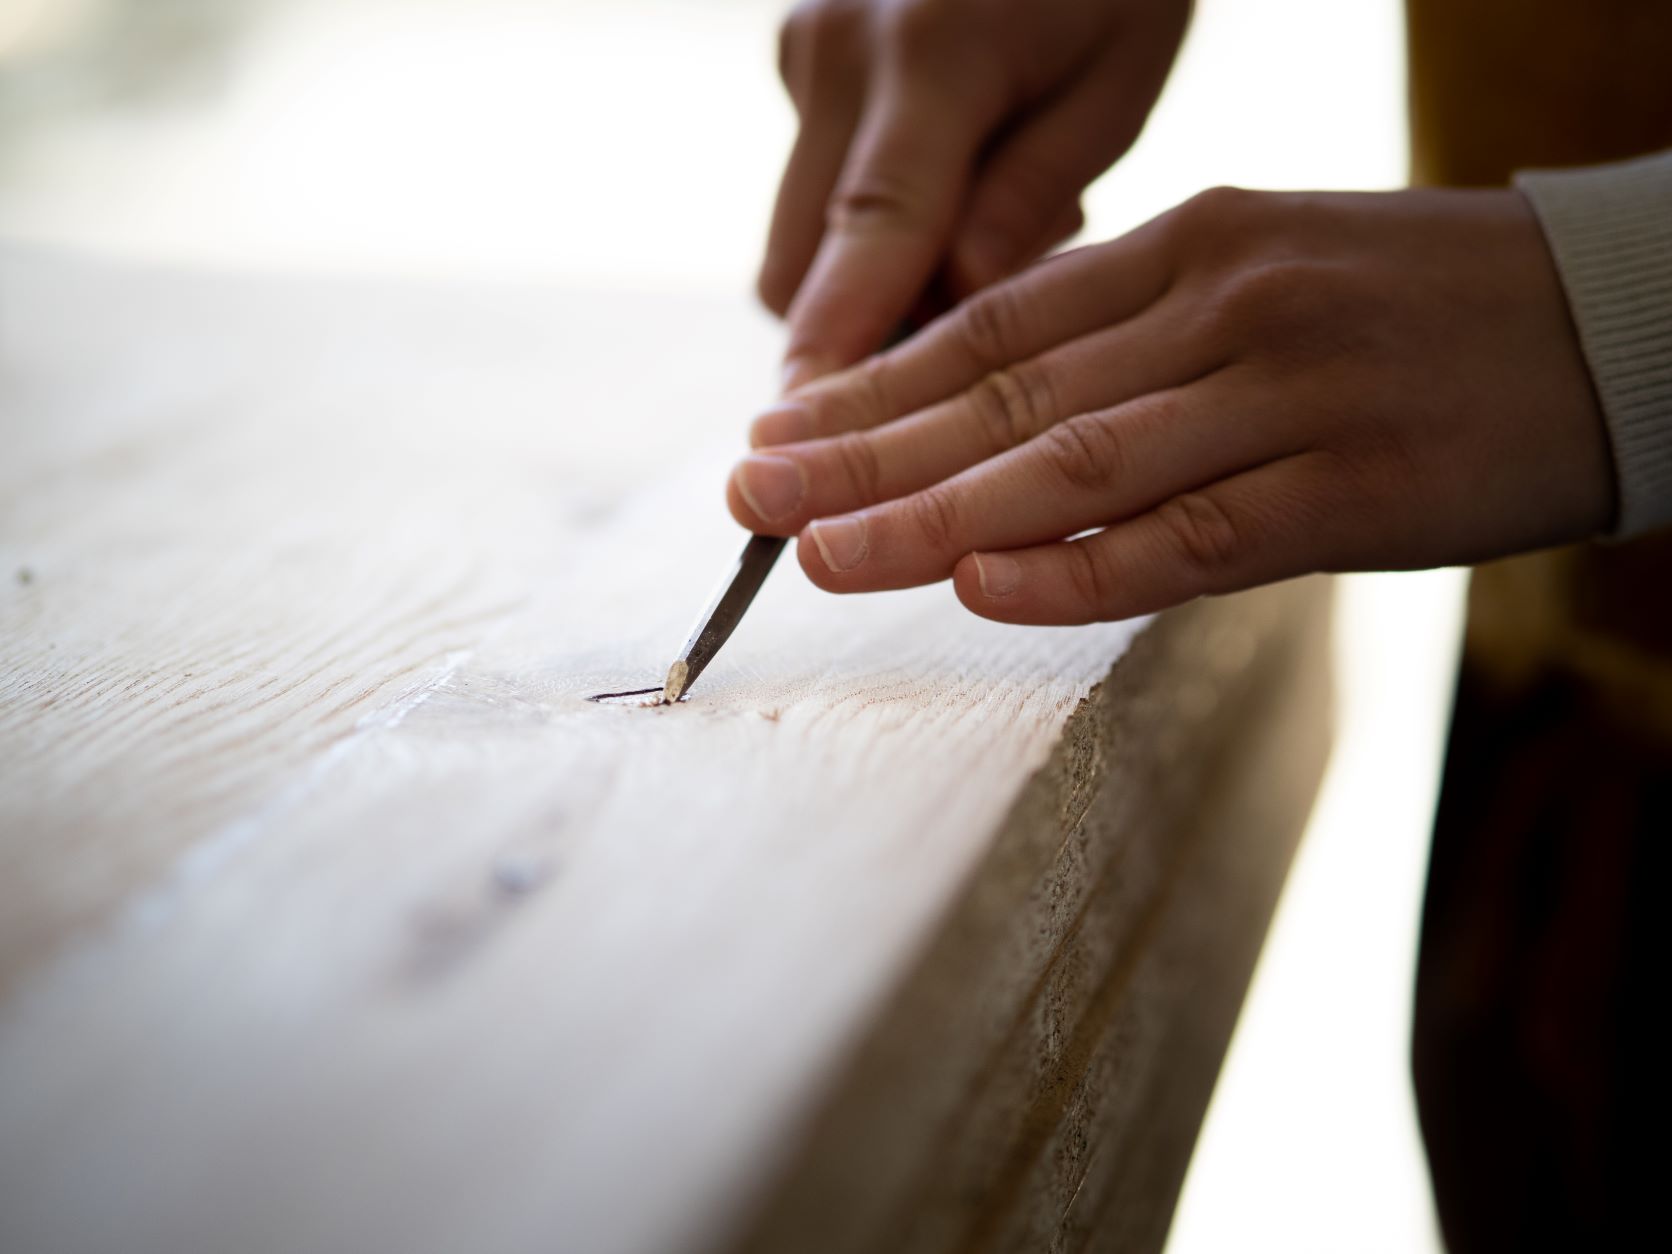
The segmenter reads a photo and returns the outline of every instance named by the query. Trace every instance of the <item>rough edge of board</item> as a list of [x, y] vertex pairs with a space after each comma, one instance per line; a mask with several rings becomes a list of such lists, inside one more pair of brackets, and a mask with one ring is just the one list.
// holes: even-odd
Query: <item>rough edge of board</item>
[[1331, 736], [1330, 581], [1315, 577], [1163, 614], [1071, 715], [1049, 760], [1027, 783], [931, 943], [840, 1069], [731, 1249], [746, 1251], [1156, 1250], [1163, 1244], [1182, 1178], [1266, 929], [1327, 760]]

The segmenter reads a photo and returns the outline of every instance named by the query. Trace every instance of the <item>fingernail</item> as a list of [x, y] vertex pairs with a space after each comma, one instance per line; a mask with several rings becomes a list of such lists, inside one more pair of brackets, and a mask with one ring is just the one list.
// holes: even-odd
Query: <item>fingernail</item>
[[796, 462], [777, 456], [750, 455], [738, 466], [737, 481], [740, 491], [752, 510], [763, 520], [776, 521], [792, 514], [800, 504], [805, 493], [805, 474]]
[[750, 430], [750, 442], [753, 447], [790, 443], [809, 438], [812, 434], [812, 418], [806, 408], [798, 404], [784, 404], [766, 410], [755, 419]]
[[834, 573], [846, 572], [857, 566], [867, 555], [866, 525], [864, 519], [858, 516], [848, 516], [817, 521], [811, 524], [810, 530], [814, 541], [827, 567]]
[[792, 392], [801, 386], [831, 371], [835, 364], [818, 354], [805, 354], [788, 357], [783, 364], [781, 380], [781, 391], [786, 394]]
[[1015, 592], [1022, 580], [1022, 567], [1016, 560], [1002, 554], [973, 554], [980, 588], [985, 596], [997, 598], [1007, 596]]

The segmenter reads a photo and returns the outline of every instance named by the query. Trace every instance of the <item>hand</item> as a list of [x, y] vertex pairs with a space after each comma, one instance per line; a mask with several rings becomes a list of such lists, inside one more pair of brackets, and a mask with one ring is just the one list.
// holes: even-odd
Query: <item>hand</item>
[[1188, 20], [1190, 0], [808, 0], [787, 20], [781, 36], [780, 70], [801, 122], [779, 192], [758, 288], [766, 305], [789, 318], [786, 388], [849, 364], [878, 348], [915, 306], [938, 272], [952, 297], [967, 294], [1035, 259], [1080, 229], [1079, 193], [1134, 142], [1167, 74]]
[[978, 615], [1010, 622], [1060, 624], [1116, 619], [1317, 570], [1411, 568], [1471, 562], [1589, 536], [1608, 526], [1615, 507], [1605, 431], [1547, 248], [1530, 210], [1517, 191], [1273, 194], [1220, 190], [1204, 194], [1121, 239], [1058, 256], [977, 295], [899, 347], [802, 389], [755, 421], [753, 454], [732, 475], [731, 512], [752, 530], [799, 537], [799, 562], [819, 587], [842, 592], [897, 588], [953, 577], [958, 598]]

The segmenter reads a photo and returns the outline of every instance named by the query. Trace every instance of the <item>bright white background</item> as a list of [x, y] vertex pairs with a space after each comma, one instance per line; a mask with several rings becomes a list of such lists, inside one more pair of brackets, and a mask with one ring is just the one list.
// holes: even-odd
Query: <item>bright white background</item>
[[[739, 293], [747, 291], [792, 121], [773, 78], [774, 0], [0, 0], [0, 239], [41, 241], [126, 256], [293, 271], [349, 271]], [[1262, 962], [1185, 1187], [1171, 1252], [1437, 1250], [1406, 1065], [1411, 977], [1426, 848], [1460, 615], [1461, 576], [1449, 573], [1344, 579], [1340, 604], [1340, 735], [1336, 756]], [[1136, 150], [1089, 194], [1087, 239], [1118, 233], [1208, 185], [1396, 187], [1405, 171], [1401, 20], [1396, 0], [1199, 0], [1195, 28], [1164, 101]]]

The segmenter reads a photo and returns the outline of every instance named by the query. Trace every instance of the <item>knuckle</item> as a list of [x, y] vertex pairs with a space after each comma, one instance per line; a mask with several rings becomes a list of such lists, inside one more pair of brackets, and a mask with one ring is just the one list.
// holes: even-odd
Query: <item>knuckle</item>
[[1249, 221], [1262, 197], [1260, 193], [1233, 186], [1216, 186], [1197, 193], [1181, 204], [1174, 212], [1177, 223], [1187, 232], [1216, 234]]
[[820, 381], [802, 394], [801, 400], [810, 413], [814, 436], [838, 436], [875, 427], [893, 415], [887, 408], [887, 393], [878, 358], [871, 358], [836, 377]]
[[1092, 545], [1084, 543], [1070, 543], [1065, 548], [1071, 559], [1066, 569], [1074, 599], [1091, 614], [1097, 614], [1105, 607], [1113, 603], [1112, 595], [1115, 583], [1103, 559]]
[[1177, 438], [1177, 433], [1197, 420], [1199, 414], [1185, 392], [1177, 388], [1152, 394], [1128, 405], [1123, 425], [1129, 429], [1140, 429], [1152, 437]]
[[1052, 427], [1042, 436], [1044, 453], [1048, 463], [1065, 484], [1073, 488], [1085, 490], [1100, 490], [1119, 480], [1124, 470], [1126, 458], [1121, 440], [1112, 427], [1094, 415], [1079, 415]]
[[1225, 508], [1207, 492], [1197, 491], [1184, 493], [1169, 500], [1157, 510], [1158, 520], [1178, 556], [1199, 573], [1211, 576], [1232, 568], [1243, 553], [1243, 534]]
[[1247, 313], [1258, 315], [1275, 308], [1286, 308], [1307, 295], [1315, 275], [1308, 265], [1288, 260], [1272, 260], [1256, 264], [1241, 271], [1231, 286], [1231, 295], [1235, 303], [1243, 307]]
[[917, 493], [909, 499], [910, 520], [918, 536], [932, 551], [944, 551], [954, 547], [956, 539], [961, 533], [959, 508], [952, 493], [943, 486], [935, 486]]
[[984, 372], [1000, 370], [1018, 355], [1015, 350], [1022, 341], [1023, 309], [1016, 285], [1001, 284], [986, 289], [967, 300], [956, 317], [954, 329], [967, 354]]
[[1209, 334], [1221, 340], [1291, 342], [1309, 326], [1333, 320], [1331, 306], [1336, 303], [1334, 279], [1323, 266], [1294, 259], [1276, 258], [1241, 267], [1225, 279], [1208, 310]]
[[1023, 364], [990, 372], [971, 390], [970, 403], [987, 434], [991, 453], [996, 455], [1026, 442], [1050, 427], [1055, 420], [1056, 408], [1048, 375], [1038, 367]]
[[881, 499], [882, 468], [875, 445], [866, 432], [849, 432], [835, 438], [832, 447], [843, 474], [852, 490], [861, 503], [869, 505]]
[[833, 231], [854, 234], [914, 228], [928, 221], [929, 214], [924, 191], [906, 174], [873, 166], [856, 174], [842, 183], [833, 194], [827, 209], [827, 228]]
[[1281, 517], [1294, 532], [1308, 536], [1307, 547], [1323, 561], [1331, 555], [1348, 553], [1363, 523], [1373, 527], [1384, 511], [1400, 507], [1392, 498], [1397, 494], [1396, 483], [1407, 483], [1426, 473], [1416, 460], [1400, 470], [1398, 479], [1382, 472], [1384, 468], [1363, 459], [1362, 455], [1331, 448], [1315, 448], [1304, 454], [1307, 474], [1268, 492], [1267, 510], [1272, 518]]
[[855, 371], [852, 403], [863, 426], [875, 426], [897, 415], [890, 402], [884, 356], [875, 354], [862, 362]]

